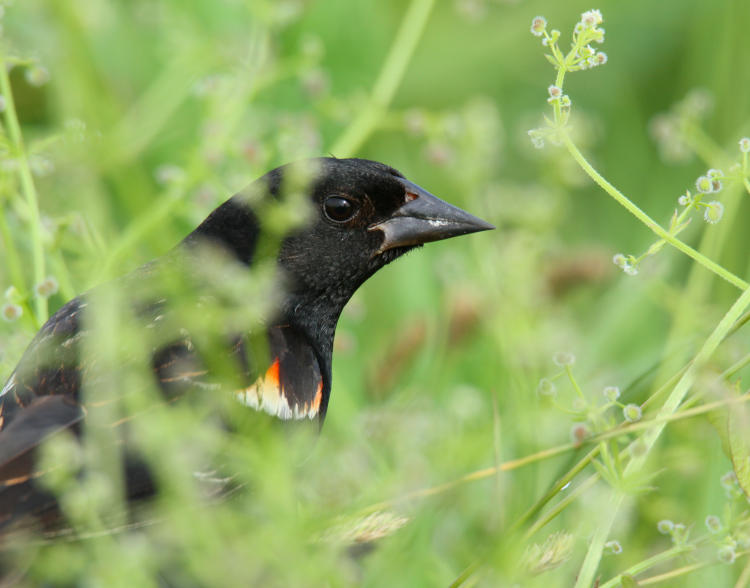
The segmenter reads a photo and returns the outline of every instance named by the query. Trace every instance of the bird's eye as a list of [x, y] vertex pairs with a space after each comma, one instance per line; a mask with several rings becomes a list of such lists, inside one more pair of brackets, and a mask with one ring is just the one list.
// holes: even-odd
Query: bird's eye
[[324, 202], [324, 212], [329, 219], [335, 222], [344, 222], [349, 220], [354, 217], [357, 211], [357, 206], [352, 201], [340, 196], [328, 196]]

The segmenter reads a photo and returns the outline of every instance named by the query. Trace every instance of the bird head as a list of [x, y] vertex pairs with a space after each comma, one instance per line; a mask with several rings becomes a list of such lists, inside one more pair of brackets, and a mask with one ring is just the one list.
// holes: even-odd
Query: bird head
[[[278, 256], [279, 263], [292, 278], [296, 286], [308, 292], [333, 292], [347, 299], [362, 283], [380, 268], [412, 249], [428, 242], [495, 228], [488, 223], [435, 197], [424, 189], [408, 180], [397, 170], [381, 163], [362, 159], [341, 159], [325, 158], [315, 160], [309, 192], [308, 220], [282, 240]], [[278, 178], [283, 178], [285, 169], [281, 168]]]
[[[318, 158], [283, 166], [271, 171], [215, 210], [185, 241], [207, 238], [232, 252], [241, 262], [251, 265], [271, 252], [283, 273], [286, 294], [278, 300], [285, 319], [295, 322], [295, 314], [302, 323], [315, 316], [318, 329], [325, 325], [325, 337], [331, 336], [341, 310], [358, 287], [380, 268], [412, 249], [425, 243], [494, 228], [488, 223], [436, 197], [407, 179], [397, 170], [378, 162], [361, 159]], [[286, 208], [286, 214], [279, 214], [279, 210]]]

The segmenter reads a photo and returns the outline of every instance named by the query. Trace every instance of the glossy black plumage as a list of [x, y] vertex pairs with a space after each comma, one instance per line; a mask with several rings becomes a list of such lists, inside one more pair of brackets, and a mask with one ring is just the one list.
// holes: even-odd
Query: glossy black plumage
[[[175, 250], [117, 281], [121, 290], [129, 293], [128, 303], [151, 348], [150, 360], [156, 382], [165, 400], [170, 402], [193, 390], [207, 389], [234, 394], [242, 404], [284, 419], [324, 419], [330, 398], [333, 339], [340, 312], [357, 288], [376, 271], [410, 249], [425, 242], [493, 228], [488, 224], [435, 198], [386, 165], [365, 160], [324, 158], [273, 170], [213, 211]], [[65, 428], [79, 436], [87, 411], [80, 394], [82, 382], [96, 389], [95, 358], [82, 352], [87, 338], [84, 316], [91, 301], [97, 298], [95, 290], [69, 302], [53, 315], [33, 339], [0, 395], [0, 527], [28, 513], [42, 516], [55, 508], [54, 498], [38, 484], [34, 451], [44, 439]], [[165, 270], [180, 267], [192, 276], [206, 248], [220, 251], [238, 268], [255, 267], [271, 259], [277, 270], [276, 290], [262, 324], [238, 324], [219, 338], [233, 373], [229, 380], [217, 380], [194, 337], [182, 327], [170, 295], [160, 291], [156, 277]], [[300, 206], [308, 211], [305, 221], [275, 238], [273, 230], [264, 224], [270, 209], [299, 189], [294, 178], [307, 172], [305, 196]], [[127, 455], [125, 477], [130, 498], [150, 493], [153, 484], [143, 463]], [[200, 313], [202, 284], [187, 306]], [[112, 426], [128, 426], [115, 421]]]

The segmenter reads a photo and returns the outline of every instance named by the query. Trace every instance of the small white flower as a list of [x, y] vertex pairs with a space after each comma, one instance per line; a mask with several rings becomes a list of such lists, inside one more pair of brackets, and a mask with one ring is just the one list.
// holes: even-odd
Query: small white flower
[[722, 203], [718, 201], [712, 201], [706, 204], [704, 212], [704, 217], [705, 221], [711, 224], [715, 224], [719, 222], [723, 215], [724, 211], [724, 207]]
[[750, 152], [750, 138], [746, 137], [744, 137], [739, 140], [739, 143], [740, 151], [744, 153]]

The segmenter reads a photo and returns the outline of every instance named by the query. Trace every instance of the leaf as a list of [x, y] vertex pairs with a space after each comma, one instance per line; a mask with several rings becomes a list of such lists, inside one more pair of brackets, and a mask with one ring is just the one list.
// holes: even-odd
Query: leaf
[[545, 56], [549, 62], [553, 65], [557, 67], [559, 65], [557, 60], [553, 56], [549, 54], [545, 54]]
[[740, 486], [746, 495], [750, 497], [750, 408], [744, 403], [737, 403], [728, 410], [728, 440], [733, 468]]
[[638, 588], [638, 583], [632, 576], [628, 575], [622, 575], [620, 578], [622, 588]]

